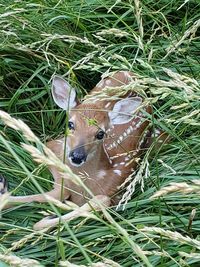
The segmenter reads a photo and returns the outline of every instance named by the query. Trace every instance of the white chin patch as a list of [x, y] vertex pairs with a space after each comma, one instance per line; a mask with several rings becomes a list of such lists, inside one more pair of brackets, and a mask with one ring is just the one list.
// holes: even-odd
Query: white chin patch
[[83, 166], [82, 165], [86, 162], [84, 161], [83, 161], [79, 164], [77, 164], [73, 162], [72, 161], [70, 157], [68, 157], [68, 159], [71, 165], [77, 167]]

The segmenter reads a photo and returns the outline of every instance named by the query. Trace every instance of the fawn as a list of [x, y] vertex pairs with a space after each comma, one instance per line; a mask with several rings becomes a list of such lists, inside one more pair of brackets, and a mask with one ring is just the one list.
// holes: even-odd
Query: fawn
[[[106, 206], [108, 206], [118, 203], [119, 199], [117, 193], [119, 187], [125, 180], [137, 167], [137, 160], [143, 150], [148, 148], [152, 142], [152, 132], [149, 118], [144, 114], [151, 114], [152, 112], [150, 105], [144, 105], [143, 99], [134, 92], [131, 91], [121, 98], [111, 98], [115, 94], [111, 92], [110, 98], [96, 101], [84, 100], [81, 104], [77, 99], [75, 90], [62, 77], [54, 76], [52, 84], [52, 95], [55, 102], [59, 107], [65, 110], [69, 109], [69, 119], [68, 126], [70, 133], [65, 143], [65, 138], [62, 138], [48, 142], [47, 146], [63, 161], [64, 153], [66, 149], [65, 162], [72, 170], [75, 174], [80, 175], [86, 174], [82, 178], [85, 184], [95, 196], [94, 200], [98, 200]], [[54, 179], [54, 188], [49, 192], [42, 194], [23, 196], [9, 196], [9, 204], [37, 201], [42, 203], [47, 201], [47, 195], [60, 200], [69, 200], [81, 207], [61, 217], [64, 221], [78, 216], [82, 211], [90, 209], [88, 204], [84, 204], [89, 201], [95, 205], [95, 201], [91, 202], [91, 196], [81, 187], [74, 183], [69, 179], [64, 179], [64, 185], [61, 198], [61, 191], [62, 177], [58, 170], [54, 167], [49, 167]], [[90, 93], [90, 95], [100, 92], [105, 87], [113, 88], [128, 85], [135, 77], [133, 73], [126, 71], [118, 71], [112, 75], [101, 80]], [[58, 222], [58, 218], [51, 219], [45, 218], [36, 224], [34, 228], [39, 229], [49, 226], [54, 226]], [[157, 130], [158, 143], [164, 141], [166, 136], [163, 132]], [[4, 183], [3, 178], [1, 183]]]

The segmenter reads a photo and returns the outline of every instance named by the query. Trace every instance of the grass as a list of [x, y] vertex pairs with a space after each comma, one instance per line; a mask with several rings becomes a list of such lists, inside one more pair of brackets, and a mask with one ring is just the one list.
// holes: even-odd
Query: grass
[[[172, 136], [171, 142], [162, 149], [145, 158], [149, 163], [150, 175], [144, 181], [144, 191], [138, 183], [131, 200], [117, 211], [111, 208], [106, 220], [100, 213], [98, 221], [90, 219], [78, 219], [51, 231], [39, 233], [32, 230], [33, 224], [44, 216], [40, 211], [53, 211], [50, 205], [37, 203], [25, 204], [3, 211], [0, 223], [0, 260], [10, 262], [10, 266], [26, 266], [27, 258], [38, 261], [29, 263], [30, 266], [73, 266], [69, 264], [97, 266], [97, 262], [104, 262], [104, 266], [171, 266], [199, 266], [200, 258], [199, 184], [194, 184], [193, 180], [198, 180], [200, 171], [200, 89], [199, 85], [200, 75], [200, 36], [200, 4], [198, 0], [180, 1], [182, 0], [106, 1], [89, 0], [81, 1], [23, 1], [5, 0], [0, 6], [0, 108], [16, 118], [22, 119], [43, 142], [63, 134], [65, 126], [65, 114], [54, 105], [50, 93], [50, 80], [53, 74], [65, 75], [79, 91], [79, 97], [83, 96], [99, 81], [101, 74], [107, 71], [126, 69], [139, 74], [137, 90], [153, 102], [155, 116], [153, 122]], [[51, 189], [52, 179], [50, 174], [43, 164], [36, 164], [30, 155], [20, 146], [20, 142], [27, 142], [23, 134], [8, 127], [1, 123], [0, 150], [0, 173], [8, 179], [13, 194], [20, 195], [36, 194], [39, 190], [28, 173], [34, 177], [44, 191]], [[190, 189], [190, 193], [185, 189], [180, 190], [180, 185], [184, 181]], [[159, 198], [152, 198], [155, 192], [161, 190]], [[109, 259], [114, 262], [106, 263], [104, 259]], [[175, 183], [173, 191], [169, 185]], [[18, 265], [13, 255], [17, 257]], [[142, 252], [138, 252], [139, 246]]]

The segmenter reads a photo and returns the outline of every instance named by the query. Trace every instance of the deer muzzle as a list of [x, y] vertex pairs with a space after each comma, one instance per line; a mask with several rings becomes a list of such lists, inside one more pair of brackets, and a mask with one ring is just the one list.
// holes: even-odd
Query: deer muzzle
[[71, 151], [70, 150], [69, 157], [71, 164], [77, 166], [77, 167], [82, 165], [86, 160], [87, 156], [86, 152], [83, 146], [76, 148]]

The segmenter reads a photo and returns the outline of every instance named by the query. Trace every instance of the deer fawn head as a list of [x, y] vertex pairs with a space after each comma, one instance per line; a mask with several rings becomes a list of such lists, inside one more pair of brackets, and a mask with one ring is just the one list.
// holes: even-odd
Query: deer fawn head
[[[67, 154], [69, 162], [74, 166], [78, 167], [85, 163], [88, 160], [93, 158], [102, 144], [104, 138], [106, 138], [106, 133], [110, 127], [127, 123], [132, 119], [132, 115], [142, 102], [142, 98], [138, 97], [127, 98], [117, 101], [97, 101], [94, 103], [83, 101], [81, 104], [77, 101], [75, 88], [71, 87], [69, 83], [59, 76], [55, 76], [53, 79], [52, 88], [52, 93], [55, 103], [61, 108], [65, 110], [69, 110], [69, 119], [68, 126], [70, 133], [67, 139]], [[105, 110], [105, 106], [109, 106], [110, 110]], [[109, 103], [109, 105], [105, 105]]]

